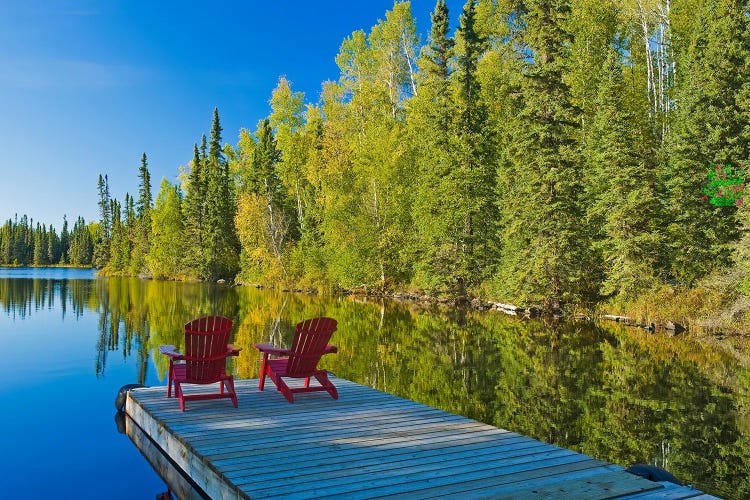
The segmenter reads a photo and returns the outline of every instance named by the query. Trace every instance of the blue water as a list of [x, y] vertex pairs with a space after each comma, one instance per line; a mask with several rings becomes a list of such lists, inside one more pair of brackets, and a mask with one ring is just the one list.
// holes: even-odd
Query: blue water
[[[53, 281], [44, 294], [26, 302], [0, 300], [4, 310], [0, 315], [0, 428], [0, 498], [10, 499], [41, 498], [85, 499], [118, 499], [153, 498], [167, 488], [126, 435], [118, 433], [114, 419], [116, 412], [114, 400], [119, 388], [128, 383], [136, 382], [141, 367], [137, 356], [124, 356], [117, 350], [106, 351], [106, 370], [101, 370], [99, 313], [87, 308], [65, 307], [60, 294], [62, 282]], [[77, 285], [94, 286], [96, 279], [92, 270], [66, 269], [0, 269], [0, 277], [5, 284], [27, 279], [31, 288], [49, 280], [87, 280]], [[147, 360], [146, 385], [162, 383], [155, 377], [151, 359]]]
[[68, 280], [77, 279], [96, 279], [96, 270], [92, 269], [64, 268], [55, 268], [11, 267], [0, 267], [0, 278], [31, 278], [59, 280], [64, 279]]
[[551, 328], [542, 321], [517, 320], [506, 315], [413, 309], [397, 303], [262, 291], [253, 288], [121, 278], [97, 278], [92, 270], [60, 269], [0, 269], [0, 498], [151, 499], [168, 489], [128, 437], [116, 431], [114, 400], [120, 387], [132, 383], [163, 387], [168, 361], [157, 352], [159, 344], [181, 345], [185, 322], [204, 315], [220, 314], [236, 321], [233, 342], [244, 349], [231, 366], [236, 378], [257, 378], [259, 356], [251, 346], [258, 341], [288, 345], [297, 320], [326, 314], [340, 321], [335, 342], [340, 354], [326, 358], [324, 367], [346, 379], [624, 466], [642, 462], [662, 467], [701, 490], [727, 498], [750, 498], [748, 417], [750, 372], [732, 357], [683, 337], [673, 338], [618, 326], [612, 328], [577, 322]]

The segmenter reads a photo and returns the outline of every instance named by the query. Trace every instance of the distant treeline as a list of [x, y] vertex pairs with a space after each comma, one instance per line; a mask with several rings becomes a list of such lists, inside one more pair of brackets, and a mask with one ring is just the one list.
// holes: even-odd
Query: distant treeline
[[436, 3], [428, 42], [421, 45], [408, 1], [397, 3], [369, 32], [357, 31], [344, 40], [336, 60], [342, 72], [338, 81], [324, 83], [319, 102], [311, 104], [282, 77], [270, 96], [271, 114], [253, 132], [242, 129], [237, 146], [221, 146], [221, 128], [216, 110], [210, 137], [193, 146], [193, 162], [182, 172], [180, 186], [163, 181], [154, 203], [144, 154], [139, 195], [120, 202], [110, 199], [106, 178], [99, 181], [101, 218], [94, 243], [94, 264], [111, 273], [149, 275], [160, 278], [235, 279], [239, 282], [388, 290], [409, 288], [445, 295], [477, 294], [520, 303], [592, 303], [611, 297], [635, 297], [661, 286], [693, 286], [708, 275], [729, 274], [732, 288], [747, 292], [750, 213], [738, 190], [731, 206], [716, 206], [704, 196], [709, 172], [715, 165], [741, 167], [750, 159], [750, 16], [747, 0], [468, 0], [453, 31], [445, 1]]
[[88, 266], [92, 265], [93, 245], [92, 233], [96, 233], [96, 225], [89, 227], [81, 216], [76, 221], [71, 232], [68, 228], [68, 221], [65, 217], [60, 235], [53, 227], [38, 223], [34, 224], [25, 214], [19, 220], [17, 216], [13, 219], [7, 220], [0, 229], [0, 265], [26, 266], [31, 265], [39, 266], [64, 264], [79, 266]]

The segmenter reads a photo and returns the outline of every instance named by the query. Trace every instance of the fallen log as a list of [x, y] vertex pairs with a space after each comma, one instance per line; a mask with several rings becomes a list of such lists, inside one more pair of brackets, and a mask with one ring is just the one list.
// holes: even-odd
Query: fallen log
[[602, 319], [625, 323], [633, 323], [634, 321], [633, 319], [625, 316], [613, 315], [602, 315], [601, 317]]

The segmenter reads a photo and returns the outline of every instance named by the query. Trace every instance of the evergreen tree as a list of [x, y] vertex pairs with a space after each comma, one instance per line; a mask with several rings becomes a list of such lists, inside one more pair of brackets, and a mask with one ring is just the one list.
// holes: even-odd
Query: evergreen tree
[[144, 152], [141, 159], [141, 165], [139, 168], [139, 197], [137, 203], [137, 216], [140, 218], [148, 217], [148, 214], [152, 207], [152, 201], [151, 184], [146, 153]]
[[11, 264], [18, 265], [27, 265], [32, 262], [33, 254], [33, 237], [31, 229], [32, 222], [30, 223], [27, 216], [23, 215], [19, 222], [17, 215], [13, 225], [11, 260]]
[[132, 273], [137, 275], [146, 270], [146, 256], [149, 250], [152, 225], [151, 220], [152, 200], [150, 174], [148, 168], [146, 153], [143, 153], [139, 170], [139, 197], [136, 205], [137, 209], [136, 218], [134, 224], [128, 223], [127, 227], [131, 229], [133, 233], [133, 246], [132, 255], [130, 261], [130, 268]]
[[502, 200], [503, 254], [498, 273], [498, 290], [513, 300], [546, 302], [548, 306], [555, 307], [564, 302], [576, 303], [590, 298], [599, 283], [589, 283], [586, 259], [589, 239], [583, 223], [580, 201], [582, 187], [580, 157], [575, 153], [579, 111], [572, 105], [570, 90], [563, 77], [565, 70], [571, 38], [566, 28], [566, 20], [571, 8], [568, 0], [530, 0], [521, 3], [511, 16], [522, 28], [517, 41], [520, 54], [527, 62], [521, 87], [522, 107], [519, 111], [515, 141], [508, 146], [509, 162], [503, 184]]
[[464, 7], [459, 28], [462, 50], [458, 58], [458, 70], [456, 74], [459, 86], [458, 97], [459, 118], [457, 130], [457, 157], [461, 180], [456, 187], [463, 192], [466, 202], [462, 215], [461, 242], [462, 252], [458, 263], [461, 275], [457, 277], [459, 290], [465, 290], [469, 287], [477, 285], [489, 277], [494, 267], [498, 251], [494, 244], [498, 214], [495, 199], [497, 169], [494, 133], [489, 126], [487, 106], [482, 100], [480, 83], [477, 74], [478, 62], [485, 49], [486, 40], [476, 31], [476, 2], [471, 0]]
[[45, 227], [38, 223], [35, 231], [34, 231], [33, 254], [33, 265], [43, 265], [47, 263], [47, 242], [46, 227]]
[[50, 226], [48, 234], [47, 259], [50, 264], [61, 264], [61, 245], [60, 238], [57, 234], [53, 226]]
[[104, 268], [109, 261], [110, 256], [111, 222], [111, 201], [107, 176], [99, 175], [98, 184], [100, 220], [98, 228], [99, 229], [94, 246], [93, 265], [98, 268]]
[[409, 128], [419, 170], [416, 181], [416, 193], [412, 207], [412, 216], [417, 232], [416, 236], [415, 283], [422, 288], [444, 292], [455, 289], [458, 280], [455, 274], [455, 264], [460, 248], [458, 235], [462, 220], [456, 209], [460, 202], [462, 194], [455, 190], [453, 142], [457, 109], [450, 86], [452, 50], [455, 42], [449, 36], [449, 12], [445, 1], [438, 1], [431, 15], [432, 23], [429, 45], [422, 51], [421, 66], [423, 70], [418, 95], [409, 104]]
[[205, 240], [206, 252], [205, 273], [201, 277], [209, 280], [224, 279], [232, 279], [238, 271], [239, 261], [238, 251], [239, 246], [234, 223], [236, 212], [236, 204], [232, 182], [228, 167], [221, 148], [221, 128], [217, 108], [214, 113], [211, 133], [209, 155], [206, 159], [206, 177]]
[[[202, 134], [201, 140], [200, 153], [200, 157], [201, 161], [205, 161], [208, 157], [207, 150], [207, 139], [205, 134]], [[221, 130], [220, 128], [219, 131]]]
[[93, 239], [90, 231], [83, 218], [79, 216], [74, 225], [71, 235], [71, 242], [69, 250], [69, 254], [70, 264], [83, 266], [92, 264], [93, 250]]
[[68, 223], [67, 218], [64, 214], [63, 219], [63, 224], [60, 237], [60, 263], [68, 263], [69, 261], [70, 234], [68, 228]]
[[[110, 240], [110, 260], [105, 268], [110, 274], [121, 275], [126, 274], [130, 258], [131, 243], [128, 237], [127, 231], [122, 219], [122, 206], [117, 200], [113, 199], [111, 207], [112, 218], [111, 223], [112, 232]], [[129, 195], [126, 195], [126, 207], [130, 199]]]
[[[697, 3], [689, 12], [683, 12], [692, 22], [679, 31], [677, 87], [675, 93], [676, 109], [673, 114], [672, 132], [667, 140], [667, 163], [662, 173], [667, 192], [667, 208], [668, 274], [679, 283], [689, 285], [712, 271], [726, 266], [730, 261], [730, 244], [738, 238], [734, 207], [716, 207], [701, 198], [709, 170], [714, 165], [740, 165], [750, 157], [749, 116], [739, 97], [748, 84], [747, 57], [748, 49], [746, 3], [740, 0], [706, 0]], [[676, 16], [681, 14], [676, 6]]]
[[[733, 249], [734, 272], [738, 274], [738, 288], [745, 296], [750, 296], [750, 193], [747, 188], [748, 174], [750, 170], [750, 158], [746, 158], [736, 163], [737, 167], [743, 169], [745, 173], [745, 186], [743, 196], [737, 203], [739, 207], [736, 215], [740, 232], [739, 238]], [[738, 133], [738, 142], [750, 143], [750, 78], [745, 78], [742, 83], [737, 95], [735, 103], [738, 109], [738, 115], [734, 118], [740, 122]], [[750, 67], [750, 5], [745, 1], [744, 10], [744, 23], [743, 34], [739, 46], [746, 68]]]
[[596, 269], [602, 268], [603, 295], [620, 294], [633, 298], [647, 290], [656, 279], [659, 251], [658, 241], [655, 235], [658, 228], [657, 200], [655, 192], [655, 180], [654, 169], [647, 154], [638, 148], [640, 134], [647, 130], [628, 106], [626, 86], [622, 76], [621, 54], [612, 47], [604, 64], [597, 97], [591, 107], [595, 109], [590, 126], [590, 136], [585, 150], [589, 175], [587, 186], [588, 226], [600, 231], [595, 237], [593, 251], [601, 252], [602, 261], [591, 269], [597, 275]]
[[12, 263], [13, 235], [13, 222], [10, 218], [0, 229], [0, 264], [8, 265]]
[[277, 165], [280, 159], [281, 154], [276, 145], [276, 141], [268, 119], [263, 119], [259, 124], [257, 135], [258, 141], [256, 146], [254, 152], [248, 179], [247, 191], [260, 195], [267, 195], [271, 201], [280, 200], [282, 193], [282, 184], [277, 169]]
[[[186, 196], [183, 204], [185, 227], [185, 241], [187, 249], [185, 253], [185, 268], [188, 273], [197, 277], [205, 276], [205, 259], [206, 197], [207, 188], [204, 161], [196, 143], [194, 147], [194, 154], [188, 179]], [[205, 135], [203, 143], [205, 146]]]

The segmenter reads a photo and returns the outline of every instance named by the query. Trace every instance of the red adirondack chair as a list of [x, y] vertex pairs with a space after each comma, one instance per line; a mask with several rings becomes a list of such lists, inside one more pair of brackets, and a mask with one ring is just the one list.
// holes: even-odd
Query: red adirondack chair
[[[269, 344], [253, 344], [263, 355], [260, 374], [259, 390], [263, 390], [266, 375], [270, 378], [290, 403], [294, 402], [294, 393], [321, 391], [327, 391], [334, 399], [338, 399], [338, 393], [336, 388], [329, 379], [326, 371], [317, 368], [320, 358], [325, 354], [337, 352], [337, 347], [327, 344], [337, 327], [337, 321], [331, 318], [319, 317], [297, 323], [291, 349], [281, 349]], [[292, 388], [287, 385], [283, 378], [305, 378], [304, 387]], [[310, 377], [314, 377], [319, 382], [321, 386], [310, 386]], [[284, 356], [277, 359], [268, 359], [272, 356]]]
[[[171, 397], [171, 387], [174, 382], [175, 394], [179, 401], [181, 410], [185, 411], [185, 401], [230, 398], [235, 408], [238, 404], [232, 376], [226, 373], [226, 359], [230, 356], [237, 356], [241, 349], [227, 343], [233, 325], [230, 319], [218, 316], [209, 316], [196, 319], [185, 324], [185, 354], [178, 353], [174, 345], [164, 345], [159, 347], [159, 351], [169, 357], [169, 366], [167, 392], [167, 397]], [[181, 384], [211, 384], [219, 382], [219, 393], [207, 393], [184, 395]]]

